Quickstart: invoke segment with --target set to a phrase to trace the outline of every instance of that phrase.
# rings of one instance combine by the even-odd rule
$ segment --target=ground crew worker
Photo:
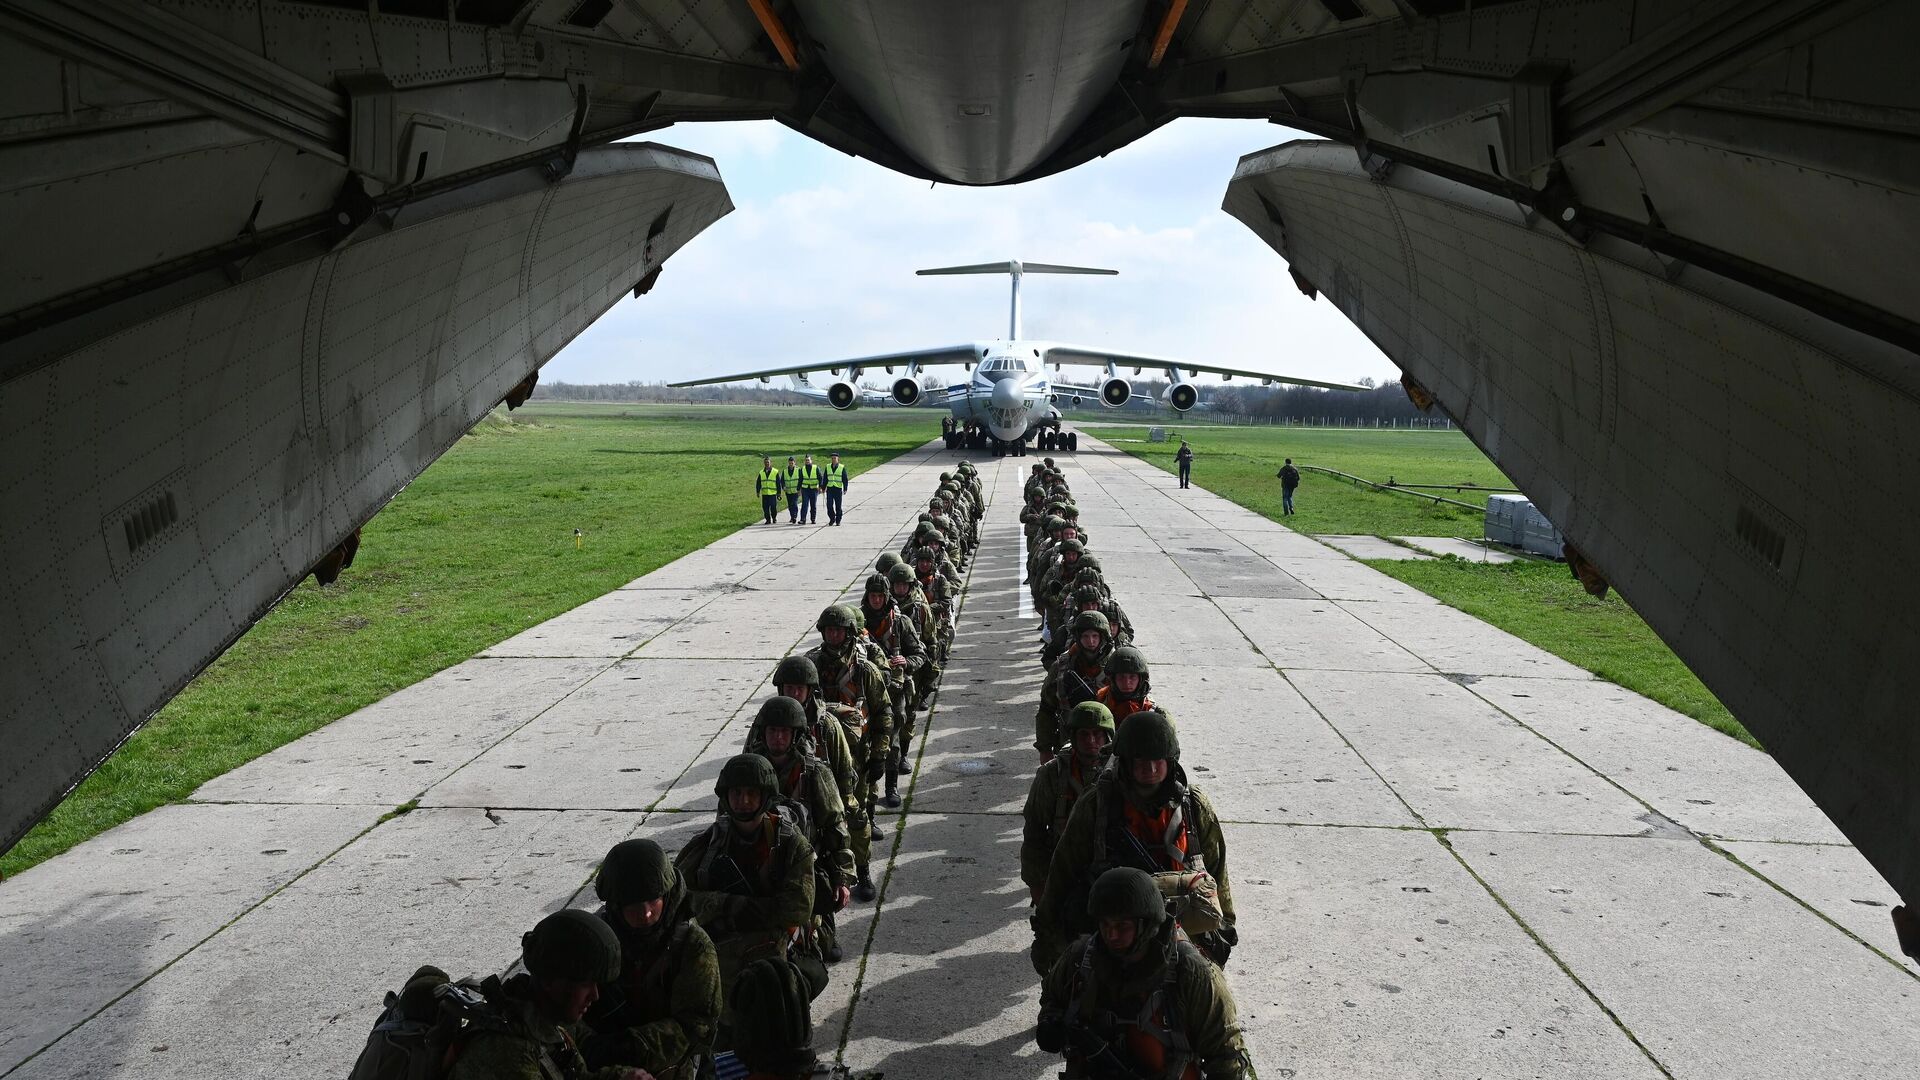
[[[733,989],[730,1006],[735,1015],[745,1018],[735,1036],[735,1057],[747,1070],[743,1080],[803,1080],[820,1075],[818,1057],[813,1050],[810,999],[805,974],[788,962],[770,959],[757,961],[743,970]]]
[[[876,572],[867,579],[860,609],[867,637],[878,645],[887,660],[886,682],[893,713],[893,749],[886,766],[884,794],[881,801],[890,808],[899,808],[898,777],[909,772],[908,755],[917,712],[916,675],[926,664],[925,649],[913,624],[894,604],[889,580]]]
[[[587,911],[566,908],[547,916],[521,938],[524,971],[503,982],[492,976],[480,986],[499,1019],[498,1024],[475,1025],[477,1030],[461,1044],[447,1074],[450,1080],[549,1080],[553,1077],[580,1077],[589,1080],[644,1080],[646,1074],[634,1067],[605,1067],[590,1071],[576,1046],[575,1032],[588,1008],[598,999],[600,986],[620,976],[620,946],[611,928]]]
[[[1088,892],[1085,915],[1097,931],[1074,942],[1044,977],[1035,1041],[1041,1050],[1066,1056],[1066,1078],[1127,1076],[1197,1080],[1243,1080],[1253,1074],[1231,990],[1223,974],[1180,935],[1152,878],[1131,867],[1105,871]]]
[[[1096,693],[1095,700],[1108,708],[1114,716],[1124,719],[1134,713],[1156,708],[1149,696],[1149,670],[1145,656],[1139,649],[1127,646],[1113,649],[1104,668],[1109,682]]]
[[[1108,707],[1090,700],[1070,709],[1065,724],[1071,749],[1040,766],[1032,782],[1023,811],[1024,825],[1020,855],[1021,879],[1029,888],[1031,902],[1037,905],[1044,890],[1054,848],[1078,797],[1090,786],[1106,762],[1108,749],[1117,728]]]
[[[675,872],[668,856],[653,839],[629,839],[611,848],[595,877],[595,893],[604,903],[597,916],[612,929],[619,943],[620,977],[601,988],[600,998],[587,1010],[586,1021],[593,1033],[581,1041],[588,1066],[623,1065],[639,1067],[659,1080],[696,1080],[710,1051],[723,1004],[721,978],[713,942],[693,918],[685,879]]]
[[[764,524],[770,525],[774,524],[778,508],[778,499],[780,491],[780,473],[774,468],[771,456],[765,456],[760,471],[756,476],[755,489],[761,500]]]
[[[817,524],[819,494],[822,484],[822,470],[814,463],[811,453],[805,455],[799,474],[799,485],[801,497],[800,520],[804,523]]]
[[[938,653],[936,619],[914,575],[913,569],[899,562],[898,557],[889,552],[882,559],[892,558],[895,564],[886,572],[890,591],[896,607],[911,620],[921,641],[926,661],[915,674],[914,684],[910,689],[916,707],[929,696],[941,676],[941,662]]]
[[[772,764],[780,796],[801,811],[802,829],[815,853],[814,913],[818,944],[823,958],[830,963],[840,960],[834,916],[848,904],[856,874],[844,810],[844,801],[828,767],[814,754],[804,707],[794,699],[777,696],[763,703],[748,736],[748,753],[760,754]]]
[[[826,493],[826,502],[830,526],[840,525],[843,515],[843,501],[844,493],[849,485],[849,477],[846,467],[841,463],[839,453],[830,454],[830,460],[823,476],[823,482]]]
[[[860,747],[861,778],[857,796],[863,805],[871,807],[875,799],[873,787],[884,776],[885,766],[892,753],[892,711],[883,672],[866,659],[859,641],[859,616],[846,608],[835,604],[825,609],[815,624],[823,642],[806,654],[818,671],[822,702],[848,706],[853,713],[840,715],[861,726],[849,732],[849,742]]]
[[[1224,834],[1217,815],[1203,792],[1191,787],[1179,763],[1178,741],[1170,721],[1155,710],[1124,717],[1111,746],[1112,764],[1100,774],[1091,790],[1078,799],[1058,839],[1035,921],[1035,961],[1050,966],[1065,944],[1093,928],[1082,912],[1088,886],[1113,866],[1127,866],[1157,875],[1210,874],[1215,885],[1222,926],[1218,930],[1200,934],[1195,941],[1216,964],[1223,964],[1237,940]]]
[[[844,722],[837,712],[856,713],[851,708],[822,701],[818,673],[812,661],[802,654],[781,659],[771,679],[780,697],[796,701],[802,710],[813,754],[826,764],[842,797],[850,849],[855,862],[856,876],[852,896],[864,902],[874,900],[875,890],[869,874],[871,843],[884,835],[871,824],[871,815],[860,795],[863,772],[862,749],[848,737],[849,728],[858,733],[864,722],[856,715]],[[763,713],[772,706],[770,702],[760,706]]]
[[[687,879],[694,916],[713,939],[723,984],[729,986],[746,964],[761,958],[792,956],[805,972],[815,995],[826,986],[826,970],[813,955],[809,929],[814,905],[814,855],[810,844],[791,820],[774,810],[778,787],[771,763],[757,754],[740,754],[726,761],[714,788],[721,808],[712,826],[693,837],[675,858],[676,872]],[[715,1051],[729,1047],[733,1019],[724,1009],[715,1037]]]
[[[800,475],[794,456],[790,455],[787,459],[785,470],[780,474],[780,489],[785,499],[790,524],[798,524],[799,519]]]
[[[1082,701],[1093,700],[1106,678],[1104,669],[1111,642],[1110,629],[1104,615],[1095,611],[1081,613],[1068,625],[1073,641],[1056,661],[1043,682],[1035,718],[1035,745],[1043,763],[1053,758],[1062,738],[1059,725],[1068,710]]]

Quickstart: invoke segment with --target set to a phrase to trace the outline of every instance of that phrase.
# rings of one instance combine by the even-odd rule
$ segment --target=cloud
[[[1015,186],[983,189],[927,184],[838,153],[772,123],[683,126],[657,134],[656,141],[715,156],[738,208],[671,258],[649,296],[623,301],[547,366],[548,379],[574,382],[680,379],[810,360],[863,355],[1000,337],[1006,332],[1008,284],[1004,277],[919,278],[918,267],[1015,259],[1112,267],[1118,278],[1031,276],[1024,281],[1025,335],[1320,378],[1395,377],[1395,368],[1327,302],[1308,302],[1292,285],[1282,260],[1218,206],[1238,157],[1288,138],[1279,128],[1250,122],[1188,120],[1070,172]]]

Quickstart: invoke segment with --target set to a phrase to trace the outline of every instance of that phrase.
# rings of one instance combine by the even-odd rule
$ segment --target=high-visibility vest
[[[842,464],[831,464],[826,468],[825,477],[825,486],[829,489],[845,489],[847,478],[846,467]]]
[[[820,488],[820,471],[818,466],[809,464],[801,466],[800,477],[800,485],[803,490],[812,490]]]
[[[758,491],[762,496],[775,495],[779,494],[779,474],[776,470],[769,468],[759,475],[758,484]]]
[[[799,489],[799,472],[797,468],[785,471],[782,475],[783,482],[785,490],[790,493],[795,492]]]

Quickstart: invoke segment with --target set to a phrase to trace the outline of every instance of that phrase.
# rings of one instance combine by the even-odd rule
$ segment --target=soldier
[[[894,733],[892,754],[886,765],[884,804],[890,808],[899,808],[898,781],[900,775],[910,772],[909,749],[917,715],[917,689],[915,678],[927,662],[925,649],[911,620],[899,610],[893,601],[890,583],[886,577],[874,573],[866,580],[861,610],[868,638],[881,648],[887,659],[886,679],[893,710]]]
[[[1079,563],[1086,550],[1085,545],[1077,539],[1065,539],[1043,556],[1038,567],[1039,579],[1034,592],[1043,602],[1051,598],[1055,603],[1063,595],[1066,585],[1077,572]]]
[[[587,1009],[598,999],[601,984],[614,981],[620,974],[620,946],[611,928],[587,911],[566,908],[547,916],[522,937],[522,959],[526,971],[503,982],[492,976],[480,986],[498,1022],[477,1024],[475,1032],[461,1043],[447,1075],[450,1080],[551,1080],[556,1077],[578,1077],[587,1080],[646,1080],[646,1074],[633,1067],[606,1067],[590,1070],[576,1048],[575,1033]]]
[[[1181,936],[1154,882],[1146,873],[1128,867],[1105,871],[1088,893],[1086,913],[1098,930],[1074,942],[1044,978],[1035,1042],[1043,1052],[1065,1054],[1067,1077],[1157,1077],[1199,1080],[1243,1080],[1253,1074],[1232,994],[1223,974]]]
[[[916,708],[930,696],[942,673],[942,659],[935,615],[910,567],[900,563],[886,573],[894,604],[913,624],[926,656],[926,662],[917,671],[910,691]]]
[[[875,572],[883,574],[890,574],[894,567],[907,565],[906,561],[901,554],[888,551],[880,553],[875,564]]]
[[[1132,628],[1118,604],[1100,585],[1097,571],[1082,570],[1074,579],[1076,583],[1070,592],[1068,601],[1050,607],[1043,637],[1042,664],[1049,667],[1070,641],[1065,628],[1077,614],[1086,611],[1099,611],[1107,617],[1117,647],[1130,642]]]
[[[658,1080],[696,1080],[711,1049],[723,1003],[720,972],[713,942],[693,918],[686,884],[656,841],[630,838],[610,849],[595,878],[595,893],[604,903],[597,916],[612,929],[619,942],[620,977],[605,986],[584,1019],[593,1032],[580,1043],[588,1066],[624,1065],[640,1067]]]
[[[826,764],[843,801],[843,814],[857,873],[852,895],[863,902],[873,900],[875,893],[869,872],[871,843],[884,837],[880,829],[871,825],[872,816],[860,796],[864,771],[864,748],[849,739],[849,729],[858,735],[865,723],[854,708],[823,701],[817,669],[808,656],[788,656],[777,665],[772,680],[780,697],[796,701],[801,708],[812,753]],[[770,702],[760,706],[763,714],[773,707]],[[749,731],[749,751],[754,734]]]
[[[1019,517],[1025,533],[1027,546],[1032,548],[1038,541],[1046,515],[1045,506],[1046,497],[1043,489],[1029,485]]]
[[[764,702],[748,737],[748,752],[764,756],[773,766],[780,796],[799,809],[804,834],[815,851],[815,895],[816,936],[823,957],[830,963],[840,960],[834,916],[848,904],[856,877],[856,866],[848,835],[843,798],[828,767],[813,753],[804,707],[796,699],[776,697]]]
[[[860,781],[856,796],[863,806],[870,807],[874,804],[874,785],[884,774],[886,764],[893,753],[892,710],[884,673],[866,658],[858,614],[843,606],[835,605],[825,608],[816,624],[823,643],[806,653],[819,674],[822,702],[846,706],[853,711],[838,713],[844,723],[857,722],[859,726],[848,730],[850,744],[859,745]]]
[[[779,791],[771,762],[757,754],[741,754],[724,763],[714,789],[721,805],[715,823],[692,838],[675,858],[676,872],[686,878],[694,916],[713,939],[723,984],[728,986],[748,962],[767,957],[787,957],[791,952],[806,974],[816,996],[826,985],[826,970],[813,955],[810,929],[814,906],[815,867],[813,849],[792,819],[775,809]],[[724,1009],[715,1036],[715,1050],[728,1048],[733,1018]]]
[[[915,548],[911,556],[916,578],[935,616],[938,627],[938,645],[937,654],[943,665],[948,655],[955,630],[956,614],[954,601],[955,595],[946,576],[939,572],[934,553],[928,547]]]
[[[1154,709],[1155,705],[1149,697],[1150,687],[1148,665],[1143,653],[1135,647],[1115,647],[1109,656],[1105,667],[1108,683],[1096,693],[1095,700],[1108,708],[1114,716],[1124,719],[1134,713]]]
[[[730,1004],[735,1015],[753,1018],[737,1030],[735,1057],[748,1070],[743,1080],[803,1080],[820,1075],[818,1057],[813,1050],[810,1000],[804,974],[789,963],[772,959],[757,961],[744,970],[734,987]]]
[[[1036,747],[1043,762],[1052,760],[1061,740],[1058,724],[1068,710],[1082,701],[1092,700],[1105,680],[1105,664],[1111,645],[1110,631],[1105,616],[1098,612],[1087,612],[1076,616],[1069,626],[1073,641],[1055,662],[1043,683],[1035,719]]]
[[[1093,927],[1079,912],[1089,885],[1112,866],[1128,866],[1156,875],[1210,875],[1216,889],[1221,928],[1198,935],[1197,943],[1216,964],[1223,964],[1238,937],[1226,863],[1226,841],[1217,815],[1203,792],[1190,786],[1179,764],[1179,749],[1173,727],[1161,713],[1149,711],[1125,717],[1111,746],[1112,764],[1098,776],[1092,790],[1077,801],[1058,839],[1035,921],[1035,961],[1050,966],[1062,945]]]
[[[1133,636],[1133,627],[1123,608],[1107,586],[1102,577],[1097,557],[1090,552],[1083,555],[1073,582],[1074,589],[1091,588],[1097,591],[1101,597],[1100,609],[1107,615],[1117,643],[1127,643]]]
[[[1023,842],[1020,852],[1021,878],[1030,889],[1030,901],[1037,905],[1043,892],[1054,848],[1076,800],[1104,767],[1116,726],[1109,709],[1096,702],[1084,702],[1071,708],[1065,721],[1071,750],[1038,767],[1023,810],[1024,820]]]

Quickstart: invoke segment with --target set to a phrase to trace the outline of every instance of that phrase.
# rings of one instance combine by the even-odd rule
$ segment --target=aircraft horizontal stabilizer
[[[1118,274],[1118,270],[1014,261],[999,262],[916,270],[918,276],[984,274],[1020,274],[1027,273],[1095,275],[1113,276]]]

